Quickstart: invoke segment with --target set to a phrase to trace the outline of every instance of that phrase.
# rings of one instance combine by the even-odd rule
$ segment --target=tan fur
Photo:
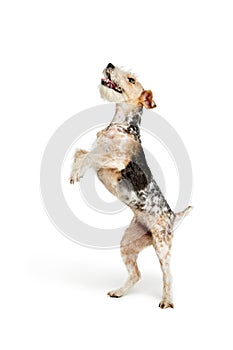
[[[117,185],[121,175],[119,171],[115,169],[108,169],[102,168],[97,172],[98,176],[98,177],[105,186],[112,194],[116,196],[118,195],[117,190]]]
[[[108,295],[112,297],[121,297],[139,280],[141,276],[140,272],[138,268],[137,261],[138,254],[146,247],[152,244],[153,241],[151,233],[143,226],[134,219],[133,219],[130,225],[126,230],[121,242],[121,252],[122,258],[125,264],[129,274],[128,278],[124,285],[120,289],[109,291]]]
[[[70,178],[70,184],[74,184],[75,181],[79,181],[81,176],[83,176],[83,172],[84,168],[83,167],[84,161],[88,153],[88,151],[79,149],[75,152],[74,156],[74,160],[73,163],[72,170]]]

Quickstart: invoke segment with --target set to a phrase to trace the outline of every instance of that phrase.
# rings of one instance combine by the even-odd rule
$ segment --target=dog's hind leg
[[[151,230],[153,239],[153,245],[154,247],[160,263],[163,275],[163,294],[162,299],[159,305],[160,308],[170,308],[168,307],[174,308],[174,306],[172,300],[171,279],[172,281],[170,270],[170,254],[172,242],[172,232],[168,232],[161,230],[162,231],[156,230]]]
[[[127,280],[124,285],[120,288],[109,292],[108,295],[112,297],[120,297],[124,295],[140,278],[140,272],[137,263],[137,259],[138,255],[142,249],[152,244],[152,238],[151,234],[145,227],[138,223],[137,223],[134,218],[130,225],[126,230],[121,242],[121,254],[129,275]]]
[[[74,157],[73,163],[72,165],[72,169],[70,177],[70,183],[73,184],[75,183],[73,182],[78,182],[83,175],[84,175],[85,171],[88,167],[88,165],[87,156],[89,152],[85,150],[79,149],[75,152]]]

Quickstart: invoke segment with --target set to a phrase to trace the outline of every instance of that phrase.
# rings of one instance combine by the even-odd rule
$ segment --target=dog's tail
[[[180,221],[186,216],[190,213],[193,208],[192,206],[188,206],[185,210],[181,211],[182,212],[175,213],[175,219],[174,223],[176,227],[179,222]]]

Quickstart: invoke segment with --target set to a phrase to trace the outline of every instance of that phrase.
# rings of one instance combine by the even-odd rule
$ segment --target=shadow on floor
[[[127,277],[127,274],[123,265],[119,269],[119,266],[111,268],[102,262],[80,261],[73,261],[50,260],[46,259],[44,260],[32,260],[30,263],[29,273],[33,278],[42,282],[50,282],[48,283],[70,286],[75,288],[90,289],[107,292],[109,290],[120,287],[125,281]],[[162,281],[161,276],[157,276],[155,272],[143,272],[141,280],[130,290],[128,294],[142,294],[158,298],[161,296],[162,290]]]

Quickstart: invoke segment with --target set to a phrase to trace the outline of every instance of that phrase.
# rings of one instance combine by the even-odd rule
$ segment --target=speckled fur
[[[163,274],[163,295],[159,306],[163,308],[174,307],[172,299],[170,266],[170,254],[172,243],[174,223],[187,214],[191,207],[176,215],[169,206],[154,178],[147,164],[143,149],[141,145],[140,130],[141,117],[143,112],[143,107],[152,109],[156,106],[153,100],[152,92],[144,89],[135,76],[110,64],[104,70],[104,80],[100,88],[101,96],[107,100],[116,103],[116,111],[113,119],[109,126],[97,134],[97,139],[91,151],[77,150],[74,156],[74,161],[70,180],[72,184],[83,176],[87,168],[91,167],[95,169],[99,179],[111,193],[131,208],[134,214],[134,218],[125,232],[121,242],[121,254],[129,274],[127,281],[122,287],[107,293],[112,297],[122,297],[140,278],[140,273],[137,264],[137,256],[146,246],[153,245],[159,260]]]

